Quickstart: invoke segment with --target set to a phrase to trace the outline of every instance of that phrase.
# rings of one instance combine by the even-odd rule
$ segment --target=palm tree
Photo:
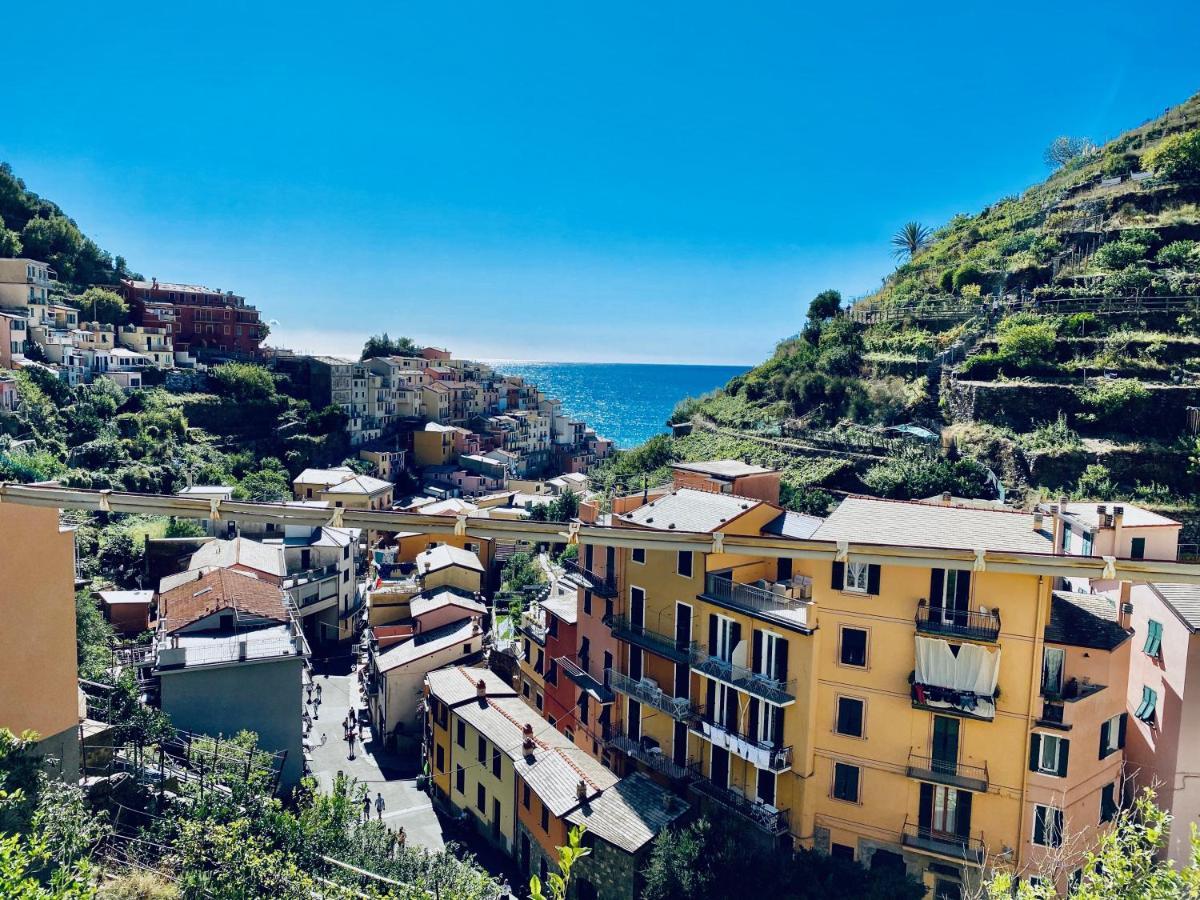
[[[914,221],[909,221],[891,239],[891,243],[895,248],[892,254],[899,259],[911,260],[915,255],[928,246],[932,234],[932,230]]]

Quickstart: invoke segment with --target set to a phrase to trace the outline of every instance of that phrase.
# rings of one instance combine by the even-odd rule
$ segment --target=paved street
[[[356,743],[355,760],[348,759],[348,745],[343,739],[343,724],[352,698],[356,709],[364,707],[355,679],[348,672],[348,662],[335,663],[317,669],[314,680],[322,687],[322,699],[311,734],[313,740],[312,769],[323,790],[330,791],[338,771],[368,785],[373,801],[377,792],[382,793],[386,806],[382,820],[393,830],[404,827],[408,844],[437,851],[444,847],[443,829],[427,795],[416,788],[415,779],[419,771],[419,759],[402,759],[375,746],[370,737],[370,730],[365,728],[366,746]],[[326,742],[320,745],[323,734]]]

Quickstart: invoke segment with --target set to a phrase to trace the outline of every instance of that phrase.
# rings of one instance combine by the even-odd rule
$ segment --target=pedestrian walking
[[[318,683],[315,689],[317,702],[318,704],[321,702],[322,690],[322,686]]]
[[[353,730],[347,732],[347,737],[349,745],[349,759],[355,759],[355,754],[354,750],[355,746],[356,736]]]
[[[306,686],[306,702],[311,703],[312,699],[313,691],[313,683],[310,681]]]
[[[363,805],[363,822],[370,822],[371,801],[368,795],[364,795],[362,803]]]
[[[404,849],[406,842],[406,833],[404,828],[402,825],[397,832],[397,842],[400,849]]]
[[[377,796],[375,800],[375,807],[377,814],[378,820],[381,821],[386,804],[381,792],[377,792]]]

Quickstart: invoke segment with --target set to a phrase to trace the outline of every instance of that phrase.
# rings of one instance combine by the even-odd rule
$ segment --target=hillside
[[[1186,514],[1196,507],[1200,456],[1187,408],[1200,406],[1200,103],[1199,95],[1100,147],[1061,138],[1054,147],[1060,164],[1044,182],[928,233],[919,232],[913,251],[876,293],[845,308],[835,290],[815,297],[801,332],[780,342],[772,357],[712,395],[681,402],[671,421],[692,421],[693,434],[666,442],[660,451],[676,459],[724,452],[784,467],[787,498],[794,507],[819,511],[830,499],[823,491],[861,491],[891,497],[921,497],[944,490],[995,497],[995,473],[1009,502],[1049,493],[1096,499],[1124,498]]]

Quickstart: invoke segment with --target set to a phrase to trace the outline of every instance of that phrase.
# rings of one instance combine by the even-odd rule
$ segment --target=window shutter
[[[739,718],[739,695],[733,688],[725,687],[725,705],[724,709],[725,715],[723,725],[725,729],[731,732],[736,732]]]
[[[932,608],[941,608],[943,605],[943,599],[945,570],[938,568],[933,568],[931,571],[929,594],[929,606]]]
[[[772,740],[776,747],[783,747],[785,707],[777,707],[775,717],[773,721]]]
[[[717,625],[718,617],[714,614],[709,614],[708,642],[708,651],[710,656],[716,656],[717,652]]]
[[[1070,740],[1060,740],[1059,744],[1060,748],[1058,770],[1057,774],[1061,777],[1066,777],[1068,770],[1068,764]]]
[[[1099,743],[1099,759],[1103,760],[1108,754],[1108,747],[1110,727],[1110,721],[1106,721],[1101,724]]]
[[[752,670],[757,673],[762,673],[762,657],[763,633],[760,629],[753,629],[752,634]]]
[[[873,564],[868,565],[868,586],[867,593],[870,595],[878,595],[880,592],[880,580],[881,570],[879,565]]]
[[[1035,732],[1030,735],[1029,771],[1038,771],[1038,762],[1040,753],[1041,735]]]
[[[920,828],[924,830],[929,830],[932,826],[933,796],[933,785],[926,783],[920,783],[920,790],[918,822]]]
[[[774,676],[779,682],[787,682],[788,664],[788,649],[789,645],[786,640],[777,640],[776,645],[775,670]]]
[[[968,570],[959,570],[956,581],[955,592],[956,609],[967,609],[969,604],[970,596],[971,572]]]
[[[1036,845],[1046,846],[1045,823],[1045,818],[1044,813],[1045,807],[1035,806],[1034,827],[1033,843]]]
[[[759,718],[760,702],[757,698],[751,697],[749,703],[749,717],[748,738],[757,739],[759,731]]]
[[[732,622],[730,632],[731,637],[730,646],[730,651],[731,655],[741,641],[741,624],[737,622]]]
[[[710,678],[706,678],[706,706],[708,718],[712,721],[717,722],[716,709],[716,682]]]
[[[959,837],[967,841],[970,836],[972,801],[972,795],[969,791],[957,790],[956,830]]]
[[[845,563],[835,561],[832,565],[832,589],[840,591],[844,586],[844,577]]]
[[[1052,813],[1053,819],[1053,832],[1052,836],[1053,840],[1052,845],[1056,847],[1060,846],[1062,842],[1063,830],[1063,810],[1059,809],[1054,809]]]
[[[1128,713],[1120,713],[1118,737],[1118,748],[1125,748]]]

